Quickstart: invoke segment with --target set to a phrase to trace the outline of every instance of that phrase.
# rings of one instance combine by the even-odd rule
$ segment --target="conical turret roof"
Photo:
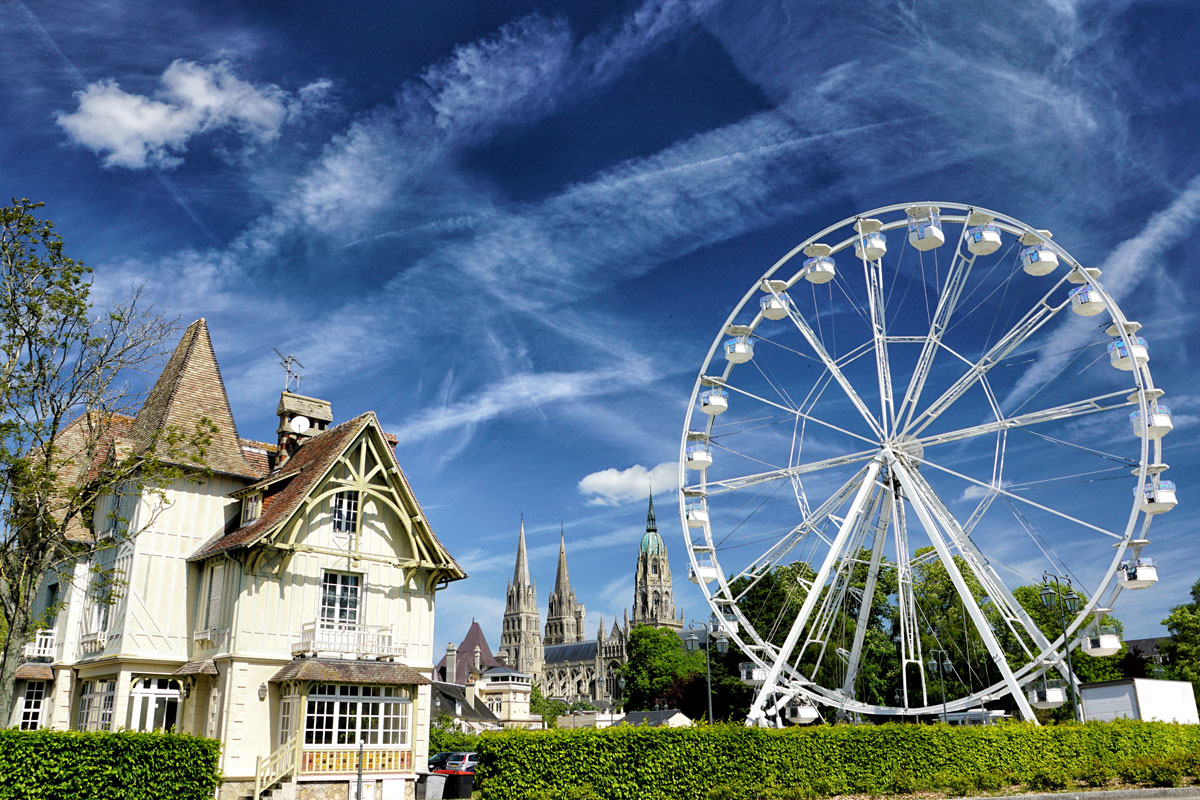
[[[198,424],[204,417],[216,426],[203,457],[203,465],[219,473],[250,477],[258,476],[243,457],[238,434],[205,319],[200,318],[189,326],[137,415],[129,435],[135,447],[145,450],[154,447],[157,458],[188,466],[203,466],[189,453],[174,455],[167,453],[163,441],[169,429],[175,429],[187,440],[196,434]]]

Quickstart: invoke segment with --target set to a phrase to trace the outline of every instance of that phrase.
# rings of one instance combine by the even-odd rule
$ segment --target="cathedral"
[[[616,670],[627,660],[626,646],[631,628],[641,624],[680,630],[683,625],[682,617],[676,616],[666,543],[658,532],[651,495],[645,531],[638,549],[632,619],[627,610],[622,625],[615,621],[606,633],[602,618],[594,638],[586,634],[586,610],[571,587],[565,547],[565,535],[560,532],[560,547],[555,585],[550,595],[544,631],[540,624],[536,586],[529,573],[523,519],[521,524],[513,579],[507,588],[506,605],[498,655],[512,668],[530,675],[546,697],[571,701],[584,700],[599,705],[610,705],[619,695]]]

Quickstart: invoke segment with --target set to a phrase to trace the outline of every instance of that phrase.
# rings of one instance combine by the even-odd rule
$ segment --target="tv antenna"
[[[300,380],[303,376],[293,368],[298,367],[303,370],[304,366],[294,355],[285,355],[276,348],[273,348],[275,354],[280,357],[280,364],[284,369],[286,374],[285,381],[285,392],[291,392],[293,380],[297,391],[298,391]]]

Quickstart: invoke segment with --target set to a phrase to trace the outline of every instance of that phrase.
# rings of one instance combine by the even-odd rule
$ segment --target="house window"
[[[357,491],[345,491],[337,493],[334,497],[333,510],[333,531],[339,533],[356,533],[358,528],[358,516],[359,496]]]
[[[205,590],[202,600],[203,604],[198,611],[197,618],[199,623],[198,628],[211,633],[219,629],[223,598],[225,562],[217,562],[210,565],[207,571],[205,585]]]
[[[80,688],[80,697],[76,728],[84,731],[107,730],[111,728],[116,681],[112,679],[82,681]]]
[[[281,746],[288,741],[292,733],[292,729],[294,722],[294,711],[299,699],[294,696],[284,696],[281,700],[280,708],[279,731],[277,746]]]
[[[359,620],[361,576],[356,574],[327,572],[323,574],[320,613],[320,624],[322,628],[331,629],[349,628],[357,625]]]
[[[167,730],[175,728],[178,723],[181,695],[179,682],[168,678],[142,678],[135,683],[130,696],[129,729],[138,731]]]
[[[243,498],[241,524],[244,526],[258,519],[261,513],[262,493],[254,493]]]
[[[36,680],[27,683],[23,701],[20,723],[20,730],[37,730],[40,726],[40,719],[46,692],[46,681]]]
[[[304,735],[305,744],[350,747],[357,746],[361,738],[364,744],[400,747],[409,747],[411,739],[412,702],[406,689],[398,687],[343,685],[327,684],[315,686],[308,696]]]

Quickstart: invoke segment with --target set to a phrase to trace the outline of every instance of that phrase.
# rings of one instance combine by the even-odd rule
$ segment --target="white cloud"
[[[584,495],[589,496],[588,503],[594,505],[617,505],[645,500],[652,485],[659,491],[673,489],[676,485],[676,478],[678,466],[676,462],[663,462],[649,469],[638,463],[624,470],[610,468],[588,474],[578,482],[578,488]]]
[[[227,127],[253,140],[266,143],[277,137],[284,122],[306,102],[319,102],[331,85],[328,81],[317,81],[301,89],[298,100],[273,84],[256,85],[237,77],[225,61],[206,66],[185,60],[176,60],[161,74],[161,88],[154,97],[127,93],[112,78],[95,82],[75,94],[79,104],[75,112],[56,114],[56,120],[74,142],[104,155],[104,166],[137,169],[178,166],[189,139],[199,134]]]

